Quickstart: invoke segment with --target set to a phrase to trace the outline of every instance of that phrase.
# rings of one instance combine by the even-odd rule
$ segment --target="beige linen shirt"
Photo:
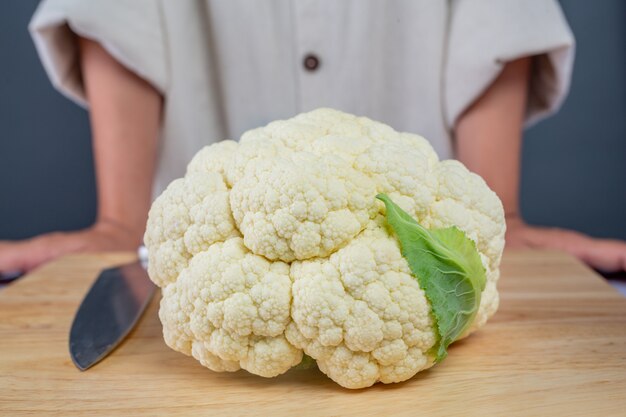
[[[567,91],[573,60],[573,37],[556,0],[121,0],[43,0],[32,19],[30,29],[42,61],[55,87],[73,100],[87,106],[78,63],[75,33],[100,42],[118,61],[154,85],[166,97],[155,192],[160,192],[171,180],[182,175],[188,161],[200,147],[227,138],[238,138],[245,130],[319,107],[331,107],[385,122],[397,130],[418,133],[429,139],[441,158],[452,157],[452,133],[458,117],[497,76],[505,62],[524,56],[535,56],[526,121],[530,123],[558,109]],[[317,69],[306,69],[305,56],[317,57]]]

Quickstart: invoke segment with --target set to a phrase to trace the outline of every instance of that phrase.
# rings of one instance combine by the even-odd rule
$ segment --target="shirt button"
[[[312,71],[310,72],[317,70],[320,65],[320,61],[318,57],[313,54],[307,54],[304,58],[303,62],[304,68],[308,71]]]

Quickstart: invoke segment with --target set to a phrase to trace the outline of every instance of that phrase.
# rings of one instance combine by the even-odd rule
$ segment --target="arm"
[[[140,245],[150,204],[162,103],[162,98],[153,87],[117,62],[98,43],[80,38],[79,43],[84,87],[89,102],[98,197],[98,210],[96,223],[87,229],[65,233],[52,233],[15,243],[0,242],[0,271],[22,270],[27,271],[43,263],[68,253],[84,251],[134,250]]]
[[[122,229],[128,233],[128,243],[135,247],[141,243],[148,212],[150,206],[162,101],[158,92],[148,83],[129,71],[112,58],[102,47],[91,41],[80,39],[82,73],[91,111],[90,116],[93,134],[93,144],[98,192],[98,208],[97,225],[103,224]]]
[[[560,250],[573,254],[593,267],[607,271],[626,270],[626,243],[617,240],[595,239],[580,233],[564,229],[535,227],[525,224],[519,213],[519,190],[520,156],[524,116],[526,105],[531,62],[531,58],[524,58],[506,64],[502,72],[489,88],[472,105],[460,118],[455,129],[457,157],[471,170],[481,175],[502,200],[507,220],[507,233],[506,238],[508,247],[533,247]]]

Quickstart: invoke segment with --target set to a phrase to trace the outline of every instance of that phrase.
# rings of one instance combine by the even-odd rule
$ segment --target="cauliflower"
[[[388,383],[404,381],[445,358],[448,345],[482,326],[498,307],[497,279],[504,242],[505,223],[501,202],[482,180],[457,161],[440,161],[427,140],[414,134],[400,133],[381,123],[329,109],[320,109],[246,132],[238,142],[226,141],[203,148],[190,162],[185,177],[172,182],[151,207],[144,240],[149,252],[149,277],[162,288],[160,315],[165,341],[171,348],[193,357],[215,372],[243,370],[265,377],[280,375],[301,362],[305,354],[314,359],[320,370],[345,388],[364,388],[377,382]]]

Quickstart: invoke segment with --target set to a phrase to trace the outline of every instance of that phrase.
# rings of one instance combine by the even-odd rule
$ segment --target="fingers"
[[[560,246],[566,251],[572,254],[593,268],[605,272],[613,272],[625,270],[626,262],[626,243],[616,240],[594,238],[575,232],[560,230],[558,237],[559,242],[553,244]]]
[[[563,229],[528,226],[522,223],[512,225],[507,231],[507,247],[528,247],[542,249],[565,251],[575,256],[593,268],[605,272],[626,271],[626,242],[618,240],[593,238],[579,232]]]
[[[0,242],[0,273],[7,274],[19,271],[24,273],[30,265],[27,261],[26,255],[28,252],[28,246],[21,242]]]
[[[71,237],[58,233],[51,233],[30,239],[13,242],[2,242],[0,245],[0,272],[7,273],[15,271],[28,272],[42,264],[66,253],[71,242]]]
[[[120,227],[106,224],[97,224],[92,227],[78,231],[65,233],[50,233],[30,239],[14,242],[0,242],[0,272],[5,273],[17,271],[28,272],[43,264],[66,254],[89,251],[94,252],[128,250],[135,250],[138,245],[134,236],[129,232]]]
[[[609,272],[626,271],[626,243],[614,240],[598,239],[590,238],[583,250],[581,258],[591,266],[603,272]]]

